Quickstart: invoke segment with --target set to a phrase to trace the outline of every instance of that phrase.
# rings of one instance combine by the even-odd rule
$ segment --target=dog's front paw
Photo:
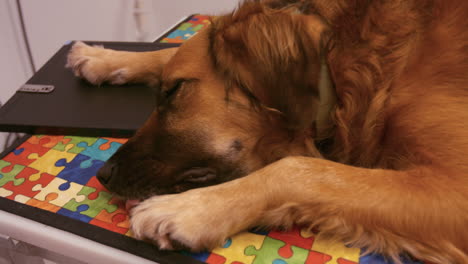
[[[72,46],[68,55],[66,67],[71,69],[77,77],[80,77],[85,79],[91,83],[97,85],[106,82],[114,84],[123,84],[128,82],[128,69],[119,66],[117,60],[119,52],[117,51],[106,49],[100,46],[90,46],[82,42],[76,42]]]
[[[149,240],[156,244],[162,249],[187,248],[194,251],[208,250],[221,245],[229,236],[242,230],[249,224],[243,216],[249,216],[242,213],[248,210],[248,205],[244,207],[242,201],[238,202],[239,199],[225,199],[224,194],[213,187],[196,189],[181,194],[158,196],[153,197],[143,202],[132,210],[131,215],[131,226],[134,236],[139,239]],[[236,208],[235,212],[232,211]]]
[[[139,239],[149,240],[156,244],[162,249],[166,249],[170,250],[182,246],[190,249],[196,251],[213,248],[221,244],[227,237],[226,230],[220,226],[219,215],[213,214],[209,201],[197,194],[198,189],[185,193],[173,195],[156,196],[145,201],[132,210],[131,217],[131,226],[134,236]]]

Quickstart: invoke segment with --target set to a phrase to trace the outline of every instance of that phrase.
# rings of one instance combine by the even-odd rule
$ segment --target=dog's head
[[[157,107],[145,124],[106,164],[98,174],[99,180],[111,190],[127,198],[145,198],[151,195],[180,192],[191,189],[220,183],[241,177],[270,163],[289,155],[321,156],[314,144],[314,140],[328,137],[332,128],[331,115],[335,97],[326,62],[327,43],[330,38],[326,25],[318,16],[301,14],[298,9],[289,7],[278,9],[273,9],[257,3],[246,3],[230,15],[213,18],[212,25],[185,43],[165,66],[161,79],[161,86],[157,95]]]

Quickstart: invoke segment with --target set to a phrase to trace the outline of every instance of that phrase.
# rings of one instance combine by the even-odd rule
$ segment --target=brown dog
[[[214,18],[212,25],[177,49],[145,53],[118,52],[76,43],[70,54],[68,64],[76,73],[93,83],[107,81],[112,83],[141,82],[159,86],[157,108],[144,126],[111,159],[99,173],[100,180],[111,190],[129,199],[147,199],[132,210],[132,229],[137,237],[152,240],[164,249],[171,249],[176,241],[194,250],[209,249],[220,244],[229,236],[253,226],[290,226],[294,224],[319,228],[322,234],[396,258],[403,251],[419,259],[439,263],[468,263],[468,0],[391,0],[387,1],[329,0],[293,1],[245,2],[232,14]]]

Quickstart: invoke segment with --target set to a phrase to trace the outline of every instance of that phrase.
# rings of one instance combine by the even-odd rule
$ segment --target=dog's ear
[[[304,15],[290,6],[283,9],[271,9],[259,3],[246,2],[231,15],[217,18],[214,22],[211,37],[212,51],[216,66],[225,75],[225,78],[232,81],[246,94],[264,108],[273,109],[281,113],[289,129],[297,130],[302,129],[316,128],[316,138],[326,137],[332,125],[331,112],[335,104],[335,93],[326,62],[327,50],[331,37],[327,26],[319,17],[311,15]]]

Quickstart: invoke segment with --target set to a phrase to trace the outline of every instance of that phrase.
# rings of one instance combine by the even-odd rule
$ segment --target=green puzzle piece
[[[279,255],[279,251],[283,246],[287,246],[285,242],[266,236],[264,241],[260,249],[256,249],[253,245],[245,248],[245,255],[256,256],[252,264],[259,264],[268,263],[281,264],[285,263],[292,264],[303,264],[307,260],[309,252],[308,250],[294,246],[291,246],[292,254],[291,258],[284,258]]]
[[[25,180],[23,177],[19,179],[15,177],[26,167],[21,165],[16,164],[14,165],[12,170],[8,172],[1,172],[5,167],[11,166],[11,163],[7,162],[3,160],[0,160],[0,187],[8,183],[9,182],[13,182],[13,185],[17,186],[22,184]]]
[[[83,142],[90,146],[95,143],[98,139],[99,138],[93,137],[86,137],[70,136],[66,136],[65,139],[70,139],[68,138],[72,139],[67,143],[58,142],[52,149],[60,151],[68,151],[66,152],[71,153],[78,154],[82,152],[86,148],[77,146],[79,143]],[[68,146],[71,145],[73,146]]]
[[[79,213],[88,216],[92,218],[96,217],[102,210],[106,210],[110,214],[118,209],[118,205],[109,204],[110,199],[111,201],[112,195],[107,192],[99,192],[97,199],[91,200],[87,197],[96,191],[96,189],[88,186],[84,186],[82,190],[78,194],[78,196],[82,195],[86,197],[84,200],[79,202],[74,198],[64,205],[63,208],[76,212],[79,205],[88,205],[88,209]]]
[[[192,31],[196,32],[202,29],[205,25],[198,25],[194,27],[193,26]]]
[[[188,30],[191,26],[192,28],[192,24],[190,23],[184,23],[176,30]]]

